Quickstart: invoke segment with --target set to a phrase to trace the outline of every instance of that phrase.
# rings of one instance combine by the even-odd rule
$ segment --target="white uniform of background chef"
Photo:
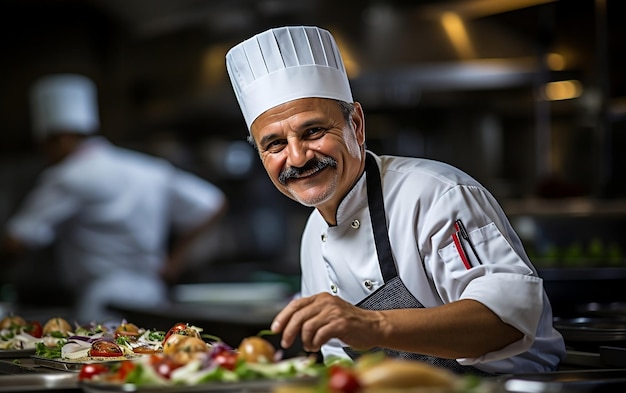
[[[117,147],[102,137],[94,135],[99,130],[99,122],[96,87],[90,79],[76,74],[61,74],[45,77],[37,81],[31,92],[31,106],[36,137],[48,152],[53,163],[41,175],[34,189],[29,193],[18,211],[8,222],[6,228],[8,235],[5,243],[9,248],[38,247],[53,244],[62,270],[60,275],[65,286],[74,293],[77,303],[76,316],[80,322],[101,321],[112,314],[105,309],[108,303],[143,306],[157,306],[167,300],[166,279],[175,280],[187,245],[222,214],[226,206],[226,196],[215,186],[196,176],[178,169],[165,160]],[[172,249],[167,248],[170,233],[179,234],[180,242]]]
[[[369,332],[378,333],[373,326],[357,322],[377,318],[320,294],[329,293],[365,310],[436,308],[443,305],[481,303],[505,323],[517,329],[520,339],[476,357],[447,359],[378,346],[393,356],[420,359],[461,372],[493,373],[553,371],[565,354],[563,339],[553,327],[551,307],[537,273],[525,253],[521,243],[497,202],[480,184],[463,172],[446,164],[417,158],[379,156],[365,151],[363,143],[355,154],[354,145],[364,131],[364,119],[358,102],[352,115],[359,118],[348,123],[313,97],[353,103],[352,95],[341,56],[332,36],[325,30],[312,27],[284,27],[263,32],[232,48],[226,56],[229,75],[253,141],[274,184],[285,194],[295,199],[307,197],[317,189],[336,190],[338,186],[324,187],[314,174],[319,171],[341,174],[318,175],[340,183],[353,166],[363,165],[347,193],[341,195],[337,207],[331,195],[316,204],[303,233],[301,251],[302,295],[277,316],[272,327],[276,331],[301,330],[304,342],[306,322],[322,326],[325,334],[344,334],[344,341]],[[295,183],[296,191],[280,180],[278,166],[286,170],[296,152],[304,170],[296,173],[305,180]],[[332,337],[321,348],[324,357],[358,355],[340,340]],[[490,337],[481,337],[480,321],[471,321],[475,336],[467,336],[463,323],[450,321],[456,325],[455,336],[488,343]],[[334,165],[306,166],[311,162],[330,157],[339,163]],[[443,353],[455,352],[445,341],[432,345]],[[420,312],[406,311],[404,320],[418,319]],[[352,316],[338,324],[339,309]],[[308,327],[307,340],[316,336]],[[360,332],[344,328],[354,325]],[[330,307],[337,308],[336,312],[325,312]],[[383,322],[393,323],[390,317]]]

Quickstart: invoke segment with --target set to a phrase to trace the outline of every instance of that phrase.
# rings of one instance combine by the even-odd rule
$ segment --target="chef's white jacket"
[[[226,198],[218,188],[196,176],[178,169],[165,160],[114,146],[102,137],[92,137],[85,140],[78,150],[58,164],[45,170],[17,213],[8,222],[7,229],[10,234],[33,247],[48,245],[54,242],[66,285],[78,292],[83,303],[79,312],[84,317],[100,317],[102,305],[108,301],[123,301],[127,304],[157,305],[166,300],[166,288],[159,276],[159,271],[166,259],[168,237],[171,230],[175,232],[199,224],[220,209]]]
[[[546,296],[541,279],[525,253],[523,246],[498,203],[490,193],[475,180],[458,169],[446,164],[425,159],[385,156],[375,156],[381,171],[383,194],[390,240],[399,275],[413,296],[426,307],[432,307],[463,299],[472,299],[480,302],[497,314],[502,320],[520,330],[524,335],[522,339],[506,347],[477,358],[456,359],[461,365],[472,365],[484,371],[498,373],[542,372],[555,369],[565,353],[563,338],[553,327],[551,306]],[[384,284],[378,261],[367,202],[365,173],[337,208],[337,226],[329,226],[317,210],[312,212],[303,234],[301,252],[302,283],[301,296],[307,296],[327,291],[355,305]],[[466,246],[473,267],[466,269],[452,239],[455,219],[462,219],[483,265],[475,260],[470,248]],[[336,356],[347,357],[339,340],[334,339],[322,347],[323,357]]]

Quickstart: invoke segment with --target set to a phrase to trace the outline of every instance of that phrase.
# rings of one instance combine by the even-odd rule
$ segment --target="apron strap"
[[[388,234],[386,215],[384,206],[380,172],[374,157],[366,152],[366,160],[365,167],[367,175],[367,193],[370,217],[372,224],[375,243],[382,275],[385,283],[389,281],[398,275],[392,252]]]

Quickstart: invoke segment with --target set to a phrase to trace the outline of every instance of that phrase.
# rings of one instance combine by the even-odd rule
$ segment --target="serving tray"
[[[35,356],[31,356],[34,363],[40,366],[46,367],[58,370],[75,372],[79,372],[83,365],[91,363],[97,363],[118,362],[124,359],[117,358],[113,358],[109,359],[105,358],[100,358],[86,361],[84,360],[54,359],[47,358]]]

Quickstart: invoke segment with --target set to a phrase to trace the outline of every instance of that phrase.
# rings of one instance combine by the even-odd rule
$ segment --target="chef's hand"
[[[272,331],[276,333],[282,333],[281,346],[286,349],[291,346],[300,333],[304,351],[313,352],[319,351],[322,345],[333,338],[337,338],[354,348],[363,350],[375,346],[374,339],[374,329],[381,321],[380,313],[359,308],[335,296],[325,293],[321,293],[316,295],[292,300],[274,319],[271,326]]]

